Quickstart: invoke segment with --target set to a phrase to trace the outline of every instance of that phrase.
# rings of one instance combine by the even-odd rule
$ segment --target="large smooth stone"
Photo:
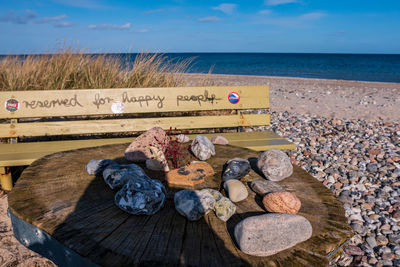
[[[249,161],[245,159],[239,158],[235,158],[230,160],[226,163],[226,167],[224,172],[222,176],[224,182],[230,179],[240,179],[247,175],[250,172],[251,168]]]
[[[158,127],[154,127],[140,135],[131,143],[125,151],[125,159],[136,162],[143,162],[147,159],[152,158],[153,155],[150,149],[151,146],[155,147],[159,150],[165,153],[165,150],[168,146],[170,141],[166,133],[162,128]]]
[[[134,164],[124,165],[114,164],[114,163],[108,165],[103,171],[103,176],[104,180],[111,189],[119,188],[125,185],[130,179],[139,178],[146,179],[150,179],[140,166]]]
[[[196,157],[201,160],[206,160],[210,158],[211,156],[215,155],[215,148],[213,144],[211,142],[206,136],[198,135],[194,138],[194,139],[191,145],[191,150]]]
[[[235,226],[234,233],[235,238],[240,250],[247,254],[257,256],[269,256],[291,247],[310,238],[312,234],[312,227],[309,221],[302,216],[290,214],[268,214],[246,218]]]
[[[286,191],[283,187],[276,183],[272,181],[264,180],[255,180],[251,182],[250,186],[252,190],[258,194],[258,195],[263,196],[269,193],[280,192],[284,192]]]
[[[297,196],[289,192],[277,192],[273,193],[270,193],[264,196],[263,200],[263,204],[267,211],[277,213],[284,213],[297,214],[301,206],[301,202],[297,197]]]
[[[148,215],[153,215],[163,207],[166,197],[166,192],[165,188],[160,181],[151,179],[145,178],[134,177],[127,182],[116,194],[114,199],[115,203],[119,208],[128,213],[137,215],[141,214]]]
[[[215,207],[215,213],[218,218],[226,222],[227,221],[228,221],[231,216],[236,213],[236,207],[229,199],[225,197],[222,197],[216,202]]]
[[[232,202],[238,202],[243,200],[247,198],[248,196],[248,192],[244,184],[238,180],[232,179],[227,181],[224,184],[224,189],[228,192],[229,198]]]
[[[211,139],[211,141],[213,144],[222,145],[228,145],[229,143],[229,142],[224,136],[218,135],[217,136],[213,136]]]
[[[206,178],[214,175],[215,174],[214,170],[211,165],[205,162],[201,162],[197,163],[192,163],[185,166],[181,168],[172,170],[166,174],[166,179],[169,185],[177,186],[181,185],[182,186],[195,186],[193,185],[204,183]]]
[[[257,167],[262,171],[266,178],[272,181],[280,181],[292,175],[293,171],[293,167],[291,163],[290,159],[285,153],[278,149],[271,149],[266,151],[259,155],[257,163]]]
[[[210,211],[214,209],[216,201],[214,197],[205,189],[201,190],[182,190],[174,194],[174,199],[175,209],[183,216],[187,218],[188,220],[193,221],[199,220],[199,219]]]

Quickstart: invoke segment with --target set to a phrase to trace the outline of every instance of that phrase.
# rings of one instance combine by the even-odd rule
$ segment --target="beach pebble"
[[[266,210],[270,212],[279,213],[284,213],[297,214],[301,206],[301,202],[293,193],[287,192],[273,192],[275,193],[270,193],[264,196],[263,200],[263,204]]]
[[[156,180],[149,179],[144,178],[134,177],[127,182],[116,194],[114,199],[115,203],[119,208],[128,213],[137,215],[141,214],[148,215],[153,215],[163,207],[166,197],[166,192],[165,188],[160,181]]]
[[[239,158],[235,158],[230,160],[226,163],[226,166],[222,176],[224,182],[230,179],[240,179],[247,175],[250,172],[251,168],[249,161],[245,159]]]
[[[233,179],[225,181],[223,186],[225,190],[228,194],[229,195],[229,199],[233,202],[238,202],[243,200],[247,198],[248,196],[248,192],[244,184],[238,180]]]
[[[283,187],[276,183],[272,181],[264,180],[253,180],[250,185],[251,189],[259,195],[263,197],[265,195],[269,193],[278,192],[284,192],[285,190]]]
[[[210,158],[211,156],[215,155],[215,150],[214,146],[211,142],[206,136],[198,135],[194,138],[194,139],[191,146],[191,150],[196,157],[201,160],[206,160]]]
[[[188,220],[193,221],[199,220],[199,219],[210,211],[214,209],[216,201],[214,197],[210,193],[210,192],[205,189],[201,190],[182,190],[174,194],[174,199],[175,209],[183,216],[187,218]]]
[[[187,135],[183,134],[180,134],[176,136],[176,141],[180,143],[186,143],[190,141],[190,139]]]
[[[217,136],[213,136],[211,139],[211,141],[213,144],[220,145],[225,145],[229,144],[229,142],[224,136],[218,135]]]
[[[169,185],[180,186],[178,185],[185,186],[193,186],[205,182],[206,178],[213,176],[215,174],[214,170],[211,165],[205,162],[201,162],[199,163],[192,163],[185,166],[181,168],[172,170],[166,174],[166,179]]]
[[[285,153],[278,149],[271,149],[266,151],[259,155],[257,163],[257,167],[262,171],[266,178],[272,181],[280,181],[292,175],[293,171],[293,167],[291,163],[290,159]]]
[[[312,234],[312,227],[309,221],[302,216],[290,214],[281,214],[275,213],[249,217],[240,222],[235,226],[234,233],[235,238],[240,250],[247,254],[255,256],[269,256],[291,247],[310,238]]]
[[[216,202],[215,207],[215,213],[217,217],[225,222],[229,220],[229,219],[236,211],[236,207],[229,199],[225,197],[222,197]]]
[[[158,127],[154,127],[138,136],[128,147],[125,151],[125,159],[136,162],[143,162],[147,159],[154,157],[149,147],[155,147],[164,153],[166,148],[167,148],[169,143],[169,139],[166,133],[162,128]]]

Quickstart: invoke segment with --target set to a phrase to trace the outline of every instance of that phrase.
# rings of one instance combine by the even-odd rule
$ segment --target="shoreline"
[[[381,120],[394,122],[400,120],[400,83],[373,82],[321,79],[267,76],[228,75],[221,74],[185,74],[185,84],[192,86],[198,84],[206,79],[209,85],[269,85],[270,89],[270,101],[271,111],[280,112],[288,111],[303,114],[322,116],[327,118],[346,119],[361,119],[370,121]]]

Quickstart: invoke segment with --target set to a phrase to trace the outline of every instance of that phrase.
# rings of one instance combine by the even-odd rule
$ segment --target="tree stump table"
[[[249,196],[246,200],[236,203],[238,212],[226,223],[220,220],[211,212],[197,222],[191,222],[181,216],[174,208],[173,198],[169,197],[160,211],[153,216],[139,215],[131,215],[120,210],[114,203],[115,192],[105,184],[102,177],[97,177],[87,174],[85,166],[92,159],[114,159],[120,163],[129,163],[123,157],[124,151],[128,144],[121,144],[75,150],[48,155],[36,161],[25,170],[9,195],[9,206],[15,237],[27,247],[50,259],[60,266],[174,266],[178,265],[205,266],[319,266],[328,265],[329,259],[352,235],[352,231],[347,222],[342,205],[327,188],[302,169],[294,165],[294,174],[280,182],[289,192],[294,192],[301,201],[302,205],[299,213],[311,222],[313,229],[312,237],[308,240],[272,256],[264,257],[251,256],[241,252],[235,244],[233,230],[236,224],[247,217],[266,213],[261,204],[261,198],[248,188],[248,182],[261,177],[253,170],[243,180],[249,190]],[[232,146],[216,146],[216,155],[207,161],[217,171],[213,180],[221,185],[221,176],[224,163],[233,157],[248,158],[253,164],[260,152]],[[163,173],[148,172],[150,178],[164,180]]]

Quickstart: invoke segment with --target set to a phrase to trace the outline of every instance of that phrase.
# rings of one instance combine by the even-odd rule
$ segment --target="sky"
[[[278,53],[373,53],[400,54],[400,0],[285,0],[219,1],[199,0],[195,1],[183,0],[133,0],[129,1],[85,0],[0,0],[0,54],[50,53],[66,47],[76,48],[92,53],[118,53],[146,51],[157,52],[255,52]]]

